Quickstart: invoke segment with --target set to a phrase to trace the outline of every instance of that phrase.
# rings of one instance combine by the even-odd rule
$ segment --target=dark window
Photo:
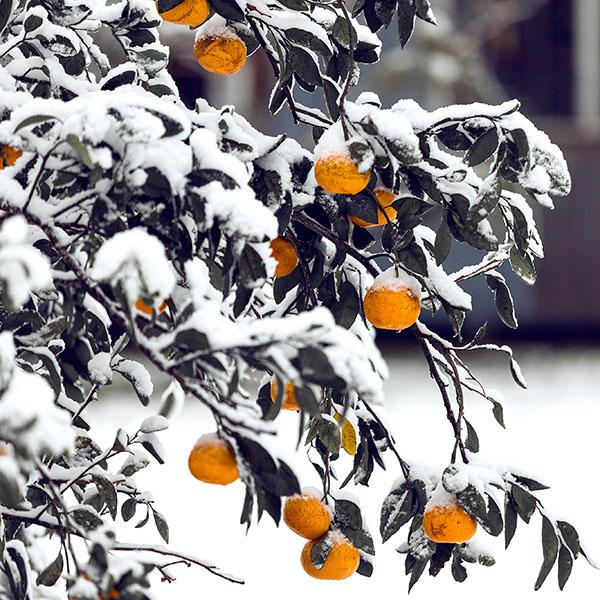
[[[486,31],[477,32],[484,35],[486,40],[485,48],[490,65],[497,75],[509,96],[518,97],[523,103],[525,113],[549,116],[570,116],[573,110],[572,93],[573,74],[572,63],[572,0],[522,0],[516,4],[513,0],[496,0],[488,2],[492,17],[484,20]],[[472,12],[477,4],[469,0],[461,0],[459,5],[462,12]],[[533,12],[522,21],[510,22],[516,18],[515,9],[527,14]]]

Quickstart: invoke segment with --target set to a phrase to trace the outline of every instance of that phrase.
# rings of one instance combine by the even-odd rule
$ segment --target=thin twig
[[[371,258],[363,255],[351,245],[337,237],[333,232],[328,229],[304,214],[305,213],[297,212],[293,215],[293,220],[303,225],[334,243],[337,247],[342,249],[348,254],[354,258],[365,267],[368,272],[375,277],[380,274],[378,268],[371,263]]]

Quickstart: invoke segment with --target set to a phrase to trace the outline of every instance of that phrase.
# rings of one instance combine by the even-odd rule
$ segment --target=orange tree
[[[560,150],[519,111],[519,104],[451,106],[428,112],[409,99],[384,108],[375,92],[352,93],[362,64],[378,62],[381,46],[376,32],[396,20],[402,46],[408,42],[417,20],[436,23],[428,0],[358,0],[351,11],[344,1],[282,0],[247,2],[239,0],[0,0],[0,290],[0,598],[148,598],[150,572],[172,580],[169,563],[193,564],[236,582],[209,562],[181,554],[165,545],[136,545],[122,541],[118,523],[138,517],[140,528],[151,521],[168,544],[169,525],[149,493],[138,488],[134,474],[164,457],[159,438],[173,407],[187,397],[207,406],[216,423],[191,450],[190,471],[200,480],[225,485],[239,478],[247,488],[241,520],[245,525],[266,512],[279,523],[284,498],[286,522],[310,538],[302,554],[302,566],[313,577],[335,579],[373,572],[374,543],[358,506],[339,490],[349,484],[366,485],[387,454],[398,462],[398,483],[383,502],[380,531],[384,542],[402,529],[410,587],[427,570],[434,576],[448,563],[456,580],[466,579],[465,563],[494,563],[471,539],[477,527],[510,543],[518,522],[542,516],[543,561],[537,588],[556,564],[562,589],[581,550],[576,529],[547,513],[535,494],[543,485],[517,472],[488,468],[474,460],[480,444],[466,402],[473,393],[488,400],[497,423],[504,426],[502,405],[471,370],[465,357],[479,350],[505,353],[517,384],[526,385],[509,347],[484,343],[485,326],[469,341],[460,334],[472,301],[460,283],[475,277],[485,278],[503,323],[517,327],[511,294],[499,269],[504,263],[530,285],[543,250],[531,207],[569,193],[570,177]],[[415,337],[439,392],[454,439],[449,465],[429,472],[409,464],[378,413],[386,367],[374,345],[372,324]],[[288,136],[264,136],[230,107],[215,109],[200,99],[192,111],[183,105],[167,69],[168,51],[160,42],[161,17],[198,30],[193,48],[201,67],[224,77],[245,67],[257,52],[267,57],[276,80],[268,105],[274,113],[286,106],[295,122],[311,128],[316,146],[308,150]],[[154,389],[144,362],[169,378],[159,415],[149,414],[136,431],[117,430],[111,445],[98,444],[86,408],[120,375],[146,406]],[[321,492],[302,493],[295,473],[265,446],[281,407],[299,411],[299,440],[323,483]],[[450,273],[443,267],[453,243],[467,244],[480,253],[480,262]],[[446,313],[456,335],[446,340],[418,320],[421,310]],[[298,101],[298,88],[324,97],[323,110]],[[354,457],[349,474],[339,473],[337,461],[343,452]],[[256,392],[255,373],[265,377]]]

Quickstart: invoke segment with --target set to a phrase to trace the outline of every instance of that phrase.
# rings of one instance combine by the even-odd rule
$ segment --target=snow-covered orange
[[[157,10],[164,20],[172,23],[197,27],[206,21],[210,13],[210,8],[207,0],[159,0],[156,2]]]
[[[217,29],[199,33],[196,38],[194,49],[197,60],[204,69],[212,73],[224,75],[231,75],[236,73],[242,69],[246,61],[247,56],[247,52],[245,44],[232,30]]]
[[[396,197],[393,193],[383,188],[377,188],[374,193],[380,205],[377,209],[377,222],[370,222],[353,215],[350,218],[355,225],[362,227],[369,227],[388,224],[388,220],[392,221],[396,218],[397,211],[392,205]]]
[[[408,328],[415,324],[419,316],[421,307],[420,296],[420,287],[416,279],[403,273],[396,273],[393,267],[378,276],[367,292],[363,301],[364,314],[368,321],[377,328],[396,331]]]
[[[270,242],[271,254],[277,263],[275,271],[275,277],[285,277],[294,271],[298,263],[298,256],[294,245],[289,241],[281,237],[278,237]]]
[[[335,531],[330,534],[331,549],[323,565],[320,570],[311,562],[311,549],[317,540],[309,541],[304,547],[301,556],[301,563],[307,574],[316,579],[329,580],[342,580],[351,576],[358,568],[360,561],[360,555],[357,549],[339,531]]]
[[[238,479],[239,475],[235,454],[230,444],[225,440],[219,437],[217,433],[204,434],[196,443],[189,456],[188,465],[190,471],[195,478],[201,481],[212,484],[227,485]]]
[[[154,314],[155,310],[152,306],[149,305],[141,299],[137,299],[135,304],[135,308],[140,312],[146,315],[151,316]],[[158,314],[161,314],[167,310],[168,306],[167,302],[163,302],[160,306],[158,310]]]
[[[282,403],[282,408],[286,410],[300,410],[299,404],[297,403],[294,385],[292,382],[287,382],[285,386],[285,391]],[[277,380],[274,378],[271,382],[270,389],[270,393],[272,401],[275,402],[277,398],[278,387]]]
[[[325,504],[316,496],[308,492],[294,495],[286,499],[283,509],[283,519],[287,526],[298,535],[311,540],[319,538],[326,533],[330,526],[331,520],[330,514]]]
[[[478,522],[457,503],[452,503],[445,505],[438,505],[428,506],[425,511],[423,517],[423,528],[428,537],[433,541],[439,543],[462,543],[467,541],[472,538],[476,531]]]
[[[0,169],[2,169],[6,166],[13,166],[16,162],[22,155],[22,151],[8,145],[3,145],[0,154]]]
[[[333,194],[346,194],[351,195],[356,194],[365,189],[369,182],[370,176],[370,170],[363,172],[360,171],[358,165],[354,162],[349,154],[337,153],[324,156],[316,159],[314,167],[315,177],[320,187]]]

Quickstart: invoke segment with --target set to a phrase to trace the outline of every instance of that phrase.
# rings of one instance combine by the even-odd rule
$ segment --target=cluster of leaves
[[[406,573],[410,574],[409,591],[429,566],[429,575],[436,576],[449,562],[453,578],[458,582],[464,582],[468,576],[464,563],[476,563],[486,566],[495,565],[495,559],[486,551],[480,550],[475,542],[457,544],[432,542],[423,531],[423,516],[434,489],[439,486],[456,497],[458,505],[471,515],[488,534],[498,537],[504,531],[506,549],[511,542],[517,527],[518,519],[528,524],[536,511],[541,516],[543,561],[535,586],[536,591],[542,586],[558,559],[557,575],[559,588],[563,589],[571,574],[573,563],[580,554],[586,556],[580,546],[578,533],[572,525],[564,521],[556,521],[546,513],[541,503],[532,492],[549,489],[533,479],[508,472],[499,477],[495,474],[484,483],[456,486],[457,475],[467,468],[450,465],[442,474],[441,478],[424,480],[412,475],[393,488],[383,503],[380,524],[380,531],[384,543],[408,524],[407,541],[399,546],[397,551],[406,555],[405,563]]]
[[[334,501],[332,528],[340,532],[359,550],[360,560],[357,573],[366,577],[370,577],[373,571],[372,558],[375,554],[374,542],[369,532],[365,529],[360,508],[353,500],[339,498]],[[332,546],[327,532],[315,542],[311,549],[311,562],[319,569],[326,561]]]
[[[270,102],[274,112],[286,101],[296,120],[311,124],[315,140],[339,133],[353,161],[372,174],[367,190],[356,196],[333,196],[315,186],[313,155],[290,138],[264,136],[230,108],[218,110],[199,100],[194,111],[184,108],[166,68],[168,52],[159,42],[155,3],[90,0],[0,0],[0,143],[18,149],[23,156],[0,173],[0,329],[16,357],[7,374],[41,381],[66,444],[46,447],[42,417],[15,422],[10,413],[11,384],[0,367],[0,441],[10,444],[0,460],[0,538],[3,561],[0,583],[16,598],[40,597],[40,586],[68,585],[70,598],[109,597],[114,588],[125,598],[145,598],[149,570],[162,568],[160,562],[132,561],[131,571],[116,570],[114,554],[133,547],[115,542],[112,525],[119,517],[128,522],[141,510],[140,527],[152,520],[166,542],[169,527],[148,493],[138,490],[132,476],[152,458],[163,461],[157,432],[167,426],[165,418],[152,416],[131,436],[119,430],[110,449],[96,444],[86,410],[117,374],[128,380],[142,404],[147,405],[154,390],[146,367],[126,354],[131,349],[172,380],[163,397],[163,416],[185,396],[198,400],[211,410],[219,433],[234,449],[246,491],[241,520],[245,525],[266,512],[279,523],[282,498],[300,490],[294,472],[259,441],[279,413],[286,382],[293,382],[300,407],[299,431],[329,501],[343,449],[354,461],[341,485],[368,485],[376,464],[384,469],[383,452],[393,451],[410,486],[395,494],[385,510],[413,518],[415,547],[426,554],[409,554],[409,570],[416,581],[429,561],[435,574],[449,557],[418,534],[427,494],[396,449],[393,438],[370,404],[380,399],[384,366],[362,312],[362,299],[382,259],[417,278],[425,292],[424,308],[446,310],[458,336],[471,300],[458,284],[468,278],[485,275],[503,322],[517,325],[509,289],[497,268],[506,261],[529,284],[536,278],[532,260],[543,253],[528,201],[549,205],[551,196],[568,193],[569,177],[560,151],[517,111],[518,105],[453,107],[430,113],[405,100],[386,110],[371,92],[350,103],[347,97],[358,76],[357,64],[377,61],[380,45],[374,33],[397,16],[402,44],[409,40],[416,18],[434,21],[427,0],[357,3],[352,18],[343,2],[323,3],[301,0],[241,6],[233,0],[212,0],[209,5],[243,38],[250,52],[263,48],[278,78]],[[464,414],[464,390],[490,399],[496,419],[503,425],[501,404],[472,374],[457,352],[491,348],[509,354],[514,378],[523,383],[510,349],[482,344],[483,329],[469,345],[456,346],[419,325],[414,329],[442,397],[455,437],[454,457],[479,450],[477,433]],[[370,576],[374,547],[356,503],[336,498],[334,524],[361,552],[360,574]],[[351,225],[349,215],[373,220],[379,207],[375,189],[382,186],[396,194],[396,216],[381,228],[379,241],[369,230]],[[549,552],[544,569],[549,570],[558,556],[562,582],[570,558],[577,558],[572,535],[553,525],[556,539],[544,528]],[[268,242],[279,235],[292,243],[300,260],[288,277],[274,278]],[[450,275],[442,267],[454,239],[485,253],[481,262]],[[51,563],[40,565],[32,524],[60,540],[60,553]],[[308,91],[323,90],[329,116],[296,102],[294,84]],[[266,384],[256,398],[247,391],[247,377],[257,371],[279,383],[275,402]],[[495,535],[499,512],[490,495],[477,519]],[[473,555],[469,548],[450,548],[458,574]],[[423,223],[436,209],[442,218],[437,233]],[[83,538],[88,550],[83,560],[69,540]],[[482,504],[464,493],[460,502],[476,513]],[[33,247],[25,238],[21,218],[37,233]],[[326,559],[327,545],[315,544],[316,564]],[[173,551],[140,546],[137,550],[178,557]],[[458,411],[452,407],[445,377],[453,383]],[[179,556],[180,561],[223,573],[192,558]],[[117,55],[100,46],[107,38],[121,49]],[[127,458],[115,471],[113,458]],[[511,499],[520,484],[512,482]]]

